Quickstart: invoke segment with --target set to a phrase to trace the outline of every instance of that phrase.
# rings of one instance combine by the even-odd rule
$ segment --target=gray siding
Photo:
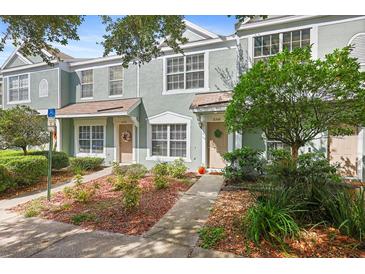
[[[6,66],[5,68],[12,68],[21,66],[26,65],[26,63],[20,59],[17,55],[15,55]]]

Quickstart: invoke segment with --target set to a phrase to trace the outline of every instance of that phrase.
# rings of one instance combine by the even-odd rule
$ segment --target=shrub
[[[70,165],[72,170],[76,173],[80,173],[91,170],[95,170],[101,167],[102,164],[104,160],[103,158],[91,157],[78,157],[76,158],[70,158]]]
[[[26,218],[35,217],[39,215],[42,211],[44,208],[42,201],[44,199],[38,199],[31,201],[26,207],[25,212],[24,210],[24,215]]]
[[[140,179],[144,177],[148,171],[146,167],[144,165],[140,164],[132,164],[128,166],[126,172],[125,171],[125,176],[132,177],[136,179]]]
[[[98,187],[97,183],[92,186],[90,186],[82,185],[83,178],[80,174],[76,175],[74,179],[75,183],[75,187],[66,187],[63,189],[63,193],[67,199],[73,199],[78,202],[82,203],[86,203],[90,201],[93,197],[95,194],[96,190]]]
[[[225,236],[224,228],[222,227],[203,227],[198,231],[199,237],[201,241],[201,247],[208,249],[213,248],[218,242],[222,240]]]
[[[289,237],[294,238],[298,236],[299,232],[299,227],[292,216],[293,210],[291,207],[286,207],[270,199],[269,200],[256,203],[255,205],[249,208],[243,219],[242,227],[247,238],[258,244],[262,238],[273,243],[283,243],[283,241]]]
[[[82,213],[74,215],[71,218],[71,222],[76,225],[79,225],[84,222],[89,221],[94,221],[96,220],[96,216],[88,213]]]
[[[169,176],[171,176],[175,178],[183,178],[187,170],[187,166],[184,163],[183,159],[179,158],[180,159],[175,159],[173,162],[168,165],[168,172]]]
[[[163,189],[168,187],[168,181],[167,177],[163,175],[158,175],[160,176],[154,176],[153,181],[156,188],[157,189]]]
[[[228,162],[223,172],[224,177],[229,180],[234,181],[238,181],[245,180],[254,181],[258,179],[262,175],[264,170],[265,162],[262,158],[262,152],[252,149],[248,147],[242,147],[244,148],[234,150],[234,151],[226,153],[224,156],[224,160]]]
[[[14,176],[14,181],[19,185],[29,185],[38,181],[42,177],[47,175],[47,168],[48,164],[46,158],[42,156],[29,156],[25,157],[15,158],[8,161],[5,165],[8,169]]]
[[[12,179],[11,174],[7,168],[5,166],[1,165],[0,166],[0,192],[2,192],[9,188],[13,187],[14,185],[14,183]]]
[[[127,170],[128,169],[126,165],[122,165],[122,166],[117,162],[113,162],[112,165],[112,171],[113,175],[120,176],[118,175],[124,176]]]
[[[163,163],[159,163],[155,165],[152,169],[152,171],[153,175],[158,176],[168,176],[169,174],[169,168],[168,163],[164,162]]]
[[[52,169],[58,170],[68,167],[70,164],[69,158],[67,154],[64,152],[52,151]],[[46,157],[48,160],[49,152],[47,151],[33,151],[28,154],[30,155],[42,155]]]
[[[135,208],[139,205],[141,197],[141,189],[139,186],[138,181],[137,179],[133,177],[124,176],[118,176],[116,181],[115,184],[115,189],[117,190],[121,190],[123,193],[122,203],[125,209],[127,210],[131,210]]]

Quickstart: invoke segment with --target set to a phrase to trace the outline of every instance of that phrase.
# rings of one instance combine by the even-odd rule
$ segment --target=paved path
[[[220,176],[206,175],[194,184],[162,219],[152,227],[150,231],[141,236],[132,236],[99,231],[87,231],[77,226],[35,218],[26,218],[5,212],[4,208],[29,200],[30,198],[19,198],[6,201],[0,201],[0,257],[176,257],[236,257],[231,254],[202,249],[195,246],[198,239],[197,231],[205,222],[209,214],[210,209],[220,190],[224,179]],[[90,180],[109,174],[107,170],[90,175]],[[45,194],[43,193],[33,197],[38,197]]]

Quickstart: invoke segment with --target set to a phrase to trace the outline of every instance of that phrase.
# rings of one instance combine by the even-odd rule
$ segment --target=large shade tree
[[[117,54],[123,56],[123,64],[126,68],[131,62],[141,64],[148,62],[153,58],[160,56],[162,53],[161,46],[169,46],[175,53],[182,52],[180,45],[186,43],[187,39],[183,37],[185,27],[184,16],[176,15],[128,15],[119,17],[101,16],[101,20],[105,25],[105,33],[103,42],[101,43],[104,47],[104,55]],[[32,55],[40,55],[44,61],[51,64],[52,58],[45,53],[44,49],[50,52],[57,52],[58,50],[54,45],[56,44],[67,45],[70,40],[79,40],[78,28],[84,21],[84,16],[73,15],[68,16],[5,16],[0,15],[0,22],[5,25],[5,30],[0,35],[0,53],[4,48],[5,44],[10,42],[16,47],[21,46],[23,54],[27,56]],[[255,17],[251,15],[240,15],[235,18],[241,22],[248,18]]]
[[[26,156],[28,146],[36,146],[45,144],[48,140],[47,126],[46,121],[44,116],[40,116],[38,112],[32,109],[27,106],[18,106],[5,110],[0,110],[0,145],[3,149],[14,147],[21,148]]]
[[[241,132],[258,128],[262,129],[268,139],[280,141],[290,146],[293,158],[297,158],[299,148],[315,138],[319,134],[329,130],[337,135],[351,134],[355,126],[363,125],[365,121],[365,91],[364,86],[365,74],[359,70],[359,65],[356,59],[351,57],[351,48],[336,49],[333,53],[327,55],[322,59],[312,59],[311,54],[311,47],[296,49],[292,52],[284,51],[270,58],[266,61],[259,61],[251,69],[241,76],[240,80],[234,90],[233,98],[225,114],[226,122],[229,130]]]

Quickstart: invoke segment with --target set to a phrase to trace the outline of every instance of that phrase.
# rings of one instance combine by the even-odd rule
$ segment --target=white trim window
[[[123,92],[123,67],[120,65],[116,66],[113,66],[109,67],[109,96],[121,96]]]
[[[152,127],[152,156],[156,156],[177,157],[186,158],[187,154],[187,124],[153,124]]]
[[[23,75],[11,76],[8,79],[8,102],[14,103],[25,102],[26,102],[30,100],[29,89],[29,74],[21,74]]]
[[[104,141],[105,137],[104,132],[104,126],[102,125],[80,125],[78,128],[78,153],[89,154],[100,154],[104,153]]]
[[[310,45],[310,28],[305,28],[307,29],[295,30],[286,32],[270,34],[261,36],[254,37],[254,47],[253,52],[254,64],[261,60],[265,60],[281,51],[286,49],[292,51],[293,49],[308,46]]]
[[[85,70],[81,71],[81,98],[92,98],[93,96],[93,70],[91,69],[89,70]]]
[[[165,77],[167,91],[176,90],[195,89],[204,88],[206,79],[205,74],[205,58],[206,58],[204,53],[190,55],[166,58],[166,79]]]

